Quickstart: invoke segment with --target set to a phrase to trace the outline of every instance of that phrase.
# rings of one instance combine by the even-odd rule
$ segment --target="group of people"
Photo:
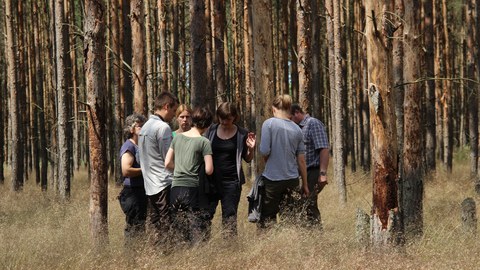
[[[144,234],[147,216],[154,232],[154,240],[157,246],[169,248],[174,242],[195,243],[209,239],[211,223],[219,203],[221,204],[223,230],[225,237],[235,236],[237,232],[237,213],[245,177],[242,167],[243,161],[251,162],[254,156],[256,141],[255,134],[237,125],[239,115],[235,104],[228,102],[221,103],[215,111],[216,123],[212,125],[215,116],[205,107],[191,108],[185,104],[180,105],[178,99],[170,92],[161,92],[155,100],[153,113],[147,121],[144,116],[134,113],[126,118],[124,133],[126,140],[120,150],[121,170],[124,179],[123,188],[119,196],[120,204],[126,216],[125,238],[127,244]],[[265,169],[260,177],[263,182],[261,209],[258,227],[262,229],[270,227],[274,223],[281,208],[293,205],[288,199],[301,180],[301,190],[306,202],[306,217],[312,225],[320,225],[320,214],[317,204],[317,195],[327,183],[327,171],[329,155],[329,145],[324,125],[319,120],[309,116],[287,95],[277,96],[272,105],[273,117],[263,123],[259,150],[265,160]],[[172,132],[169,124],[176,117],[178,129]]]

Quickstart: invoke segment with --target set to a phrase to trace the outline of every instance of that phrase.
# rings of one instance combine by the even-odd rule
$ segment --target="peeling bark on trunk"
[[[366,16],[366,36],[369,83],[368,90],[370,109],[370,120],[372,136],[373,174],[373,198],[371,226],[372,230],[372,242],[375,247],[384,247],[394,245],[396,240],[395,235],[398,229],[397,173],[397,145],[394,104],[392,84],[391,33],[392,28],[391,21],[392,3],[382,3],[372,0],[367,0],[365,4]]]

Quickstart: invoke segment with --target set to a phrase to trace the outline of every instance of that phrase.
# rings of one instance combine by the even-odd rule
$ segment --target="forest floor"
[[[255,224],[247,222],[247,203],[246,196],[250,187],[250,183],[245,184],[239,209],[238,236],[235,240],[225,240],[221,235],[219,214],[214,218],[212,240],[196,247],[175,251],[168,255],[161,255],[147,244],[135,252],[125,252],[123,235],[124,217],[116,198],[121,189],[113,184],[109,184],[109,243],[101,253],[92,248],[89,227],[89,181],[85,170],[77,172],[72,183],[71,201],[65,205],[57,201],[53,191],[42,193],[32,179],[27,182],[22,192],[16,193],[11,192],[8,180],[0,189],[0,269],[293,269],[480,269],[480,242],[477,238],[463,234],[461,223],[461,201],[470,196],[480,203],[480,197],[475,195],[472,181],[469,176],[469,160],[467,151],[461,151],[455,154],[454,170],[451,175],[446,174],[439,163],[437,172],[425,178],[424,215],[424,237],[406,243],[404,252],[376,252],[360,247],[355,238],[356,209],[360,208],[368,212],[371,207],[372,195],[372,182],[369,174],[347,170],[347,187],[348,201],[345,207],[341,207],[336,186],[333,182],[320,193],[319,200],[323,222],[323,232],[292,225],[282,224],[258,237]],[[334,180],[330,172],[330,181]]]

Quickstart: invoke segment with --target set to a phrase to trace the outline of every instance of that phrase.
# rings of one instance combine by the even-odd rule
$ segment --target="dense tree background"
[[[262,121],[271,116],[270,102],[276,94],[289,93],[309,113],[323,121],[328,129],[332,148],[334,174],[329,179],[337,183],[340,203],[347,201],[345,166],[371,173],[374,183],[374,209],[379,209],[380,228],[384,228],[389,211],[398,212],[405,222],[406,234],[421,235],[423,188],[423,176],[434,169],[451,173],[454,148],[470,148],[472,182],[478,177],[478,89],[479,85],[478,20],[479,4],[477,0],[425,0],[412,3],[402,0],[373,1],[331,0],[254,0],[123,0],[101,1],[59,0],[40,1],[1,0],[0,8],[0,162],[10,168],[11,178],[5,180],[3,166],[0,166],[0,183],[10,183],[13,191],[20,191],[25,181],[35,180],[41,190],[54,189],[62,199],[69,199],[70,182],[75,172],[87,165],[100,193],[104,188],[104,175],[108,172],[111,184],[119,181],[118,150],[122,142],[121,131],[125,117],[135,111],[146,114],[152,111],[154,97],[161,91],[171,91],[184,103],[209,106],[213,110],[220,101],[236,102],[241,112],[241,124],[259,134]],[[262,163],[257,157],[251,172],[259,172]],[[102,160],[92,159],[95,150],[102,155]],[[107,214],[93,211],[100,220]],[[103,194],[91,198],[101,202]],[[96,226],[105,230],[101,220]]]

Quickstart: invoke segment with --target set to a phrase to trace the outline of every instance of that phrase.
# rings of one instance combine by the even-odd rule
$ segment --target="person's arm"
[[[300,175],[302,179],[302,189],[305,196],[308,197],[310,193],[308,188],[307,175],[306,163],[305,158],[305,154],[300,154],[298,155],[297,156],[297,160],[298,168]]]
[[[165,167],[168,169],[173,170],[174,168],[174,149],[170,147],[166,155],[165,163]]]
[[[318,181],[320,185],[324,185],[328,184],[328,181],[326,173],[328,168],[329,160],[329,149],[327,148],[322,148],[320,151],[320,173]]]
[[[121,160],[122,176],[125,177],[135,177],[140,176],[142,175],[141,168],[136,168],[132,167],[135,160],[135,158],[132,153],[127,151],[122,155]]]
[[[213,165],[213,160],[212,155],[205,155],[204,157],[205,169],[205,173],[208,175],[212,175],[213,173],[214,168]]]
[[[259,150],[265,162],[266,163],[269,157],[271,150],[271,137],[269,123],[268,125],[265,121],[262,126],[260,143]]]

